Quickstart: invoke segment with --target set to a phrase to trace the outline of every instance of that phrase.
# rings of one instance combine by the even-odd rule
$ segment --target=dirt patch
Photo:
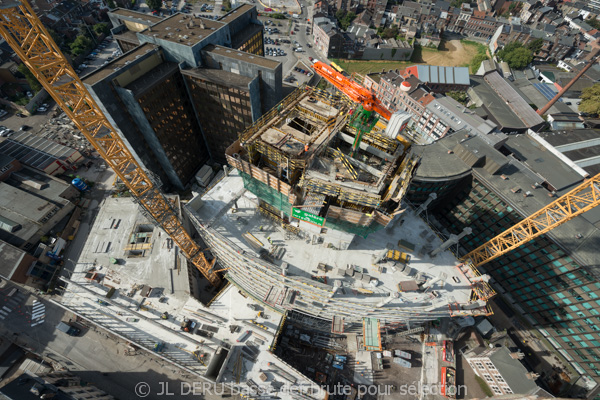
[[[424,48],[422,51],[421,55],[423,62],[430,65],[447,66],[468,66],[471,60],[477,53],[477,47],[470,45],[465,45],[459,40],[451,40],[449,41],[443,41],[438,51],[434,51]]]
[[[462,42],[458,40],[442,41],[439,50],[417,47],[410,62],[384,61],[333,60],[349,73],[355,72],[361,74],[365,74],[375,72],[381,72],[382,70],[403,69],[412,65],[425,64],[441,66],[468,66],[473,58],[477,53],[478,49],[476,45],[460,43]]]

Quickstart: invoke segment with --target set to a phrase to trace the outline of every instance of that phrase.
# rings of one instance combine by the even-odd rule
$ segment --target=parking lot
[[[80,76],[84,76],[94,71],[100,67],[107,64],[115,58],[121,55],[121,53],[115,41],[110,37],[99,43],[93,51],[86,57],[84,62],[75,70]]]

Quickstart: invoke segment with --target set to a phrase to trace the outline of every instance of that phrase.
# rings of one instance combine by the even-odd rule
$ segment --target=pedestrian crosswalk
[[[4,320],[13,310],[17,310],[22,315],[21,306],[20,305],[26,296],[26,294],[22,291],[17,290],[10,295],[6,296],[2,299],[0,311],[0,320]]]
[[[31,324],[32,327],[42,324],[45,320],[45,305],[37,300],[34,300],[32,305]]]

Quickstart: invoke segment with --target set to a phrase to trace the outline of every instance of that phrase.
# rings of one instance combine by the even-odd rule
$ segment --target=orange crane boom
[[[134,197],[140,204],[174,241],[185,255],[208,280],[214,286],[220,285],[221,279],[213,270],[214,261],[210,262],[206,259],[201,248],[186,230],[169,201],[159,190],[133,156],[75,72],[31,7],[25,0],[6,2],[0,7],[0,34],[6,41],[41,84],[124,183]]]
[[[355,102],[361,104],[366,111],[376,111],[380,116],[389,121],[391,114],[389,110],[369,91],[357,83],[351,80],[328,65],[320,61],[318,61],[313,64],[313,69],[320,75],[337,88],[348,96]]]

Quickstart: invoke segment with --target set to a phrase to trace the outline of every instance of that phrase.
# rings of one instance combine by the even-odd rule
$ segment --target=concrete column
[[[472,234],[472,230],[469,226],[463,229],[463,231],[458,235],[453,235],[455,234],[450,235],[450,238],[446,241],[439,247],[431,252],[430,256],[434,257],[441,252],[447,249],[451,246],[460,242],[458,241],[464,237],[464,236]]]
[[[437,194],[433,192],[431,194],[430,192],[428,199],[423,203],[421,205],[416,211],[416,214],[419,215],[424,211],[426,210],[429,205],[433,200],[437,199]]]

